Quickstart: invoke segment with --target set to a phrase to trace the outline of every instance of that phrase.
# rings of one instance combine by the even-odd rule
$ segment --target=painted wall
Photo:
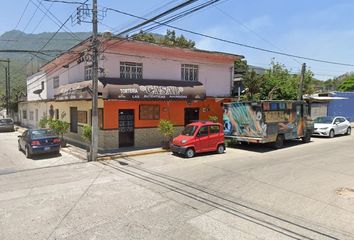
[[[118,111],[121,109],[134,109],[135,127],[136,128],[157,127],[159,120],[139,120],[139,111],[140,105],[160,105],[160,119],[166,119],[172,121],[173,124],[177,126],[184,126],[184,108],[199,108],[199,116],[200,120],[208,120],[209,116],[218,116],[219,121],[222,122],[223,109],[221,105],[221,100],[219,103],[214,99],[207,99],[204,101],[193,101],[190,105],[185,101],[128,101],[108,100],[104,101],[104,129],[118,129]]]
[[[328,107],[328,116],[343,116],[349,118],[351,122],[354,122],[354,92],[335,92],[330,95],[333,97],[341,97],[346,98],[348,99],[338,100],[333,100],[329,102]]]
[[[47,99],[48,90],[47,83],[47,79],[44,72],[39,72],[27,78],[27,101],[37,101],[43,99]],[[44,88],[41,94],[40,95],[32,93],[34,91],[42,88],[41,84],[42,80],[44,83]]]

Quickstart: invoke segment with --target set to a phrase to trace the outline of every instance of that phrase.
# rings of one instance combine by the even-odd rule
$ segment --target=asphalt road
[[[288,143],[286,148],[274,151],[262,146],[238,146],[234,148],[228,148],[226,153],[221,155],[211,154],[200,155],[193,159],[185,159],[165,153],[122,159],[118,161],[107,161],[91,163],[84,163],[66,154],[33,160],[28,160],[17,150],[15,133],[0,133],[0,239],[166,239],[354,239],[354,193],[350,190],[354,188],[354,136],[346,136],[329,139],[317,138],[309,144]]]

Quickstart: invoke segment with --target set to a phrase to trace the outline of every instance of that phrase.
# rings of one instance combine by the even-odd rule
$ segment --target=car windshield
[[[314,121],[314,123],[317,123],[328,124],[332,123],[334,118],[332,117],[317,117]]]
[[[0,123],[3,124],[11,124],[14,122],[10,119],[0,119]]]
[[[187,125],[183,131],[182,130],[182,135],[189,136],[193,136],[197,128],[197,126],[189,125],[188,126]]]
[[[46,129],[42,129],[40,130],[32,130],[31,135],[32,133],[32,138],[39,138],[51,136],[53,136],[56,134],[51,130]]]

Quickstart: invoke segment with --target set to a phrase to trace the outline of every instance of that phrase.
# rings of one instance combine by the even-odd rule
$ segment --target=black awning
[[[206,94],[205,89],[202,83],[198,82],[191,81],[173,80],[163,80],[141,79],[132,79],[110,78],[98,78],[104,87],[106,94],[104,94],[104,98],[113,99],[138,100],[200,100],[205,99]]]

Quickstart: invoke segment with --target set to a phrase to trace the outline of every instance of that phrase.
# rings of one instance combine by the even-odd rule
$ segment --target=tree
[[[350,75],[344,78],[342,83],[339,86],[339,90],[342,91],[347,92],[354,91],[354,74]]]
[[[166,46],[173,47],[190,48],[194,48],[195,46],[195,42],[191,40],[187,39],[182,35],[180,36],[176,36],[176,34],[174,30],[167,30],[166,34],[162,36],[156,34],[148,33],[141,31],[137,34],[132,36],[132,39],[135,40],[142,41],[159,44]]]

